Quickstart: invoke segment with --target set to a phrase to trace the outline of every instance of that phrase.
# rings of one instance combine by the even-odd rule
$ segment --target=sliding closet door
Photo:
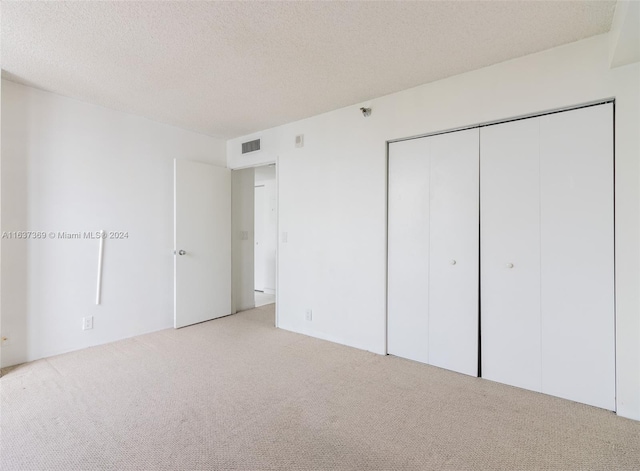
[[[539,118],[533,118],[481,128],[480,173],[481,241],[481,322],[482,376],[488,379],[537,391],[541,389],[540,316],[540,277]]]
[[[429,160],[428,151],[429,143],[427,139],[416,139],[389,144],[388,224],[388,353],[422,362],[428,362],[428,344],[429,228]]]
[[[612,410],[615,408],[614,271],[613,104],[606,104],[540,117],[541,227],[541,301],[542,392]]]
[[[429,334],[428,338],[429,354],[429,364],[475,376],[478,374],[478,327],[479,189],[479,128],[439,135],[427,138],[430,142],[430,184],[429,305]]]

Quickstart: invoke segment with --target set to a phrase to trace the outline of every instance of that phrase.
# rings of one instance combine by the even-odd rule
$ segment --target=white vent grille
[[[260,139],[255,139],[257,140],[250,141],[243,143],[242,144],[242,154],[244,154],[260,150]]]

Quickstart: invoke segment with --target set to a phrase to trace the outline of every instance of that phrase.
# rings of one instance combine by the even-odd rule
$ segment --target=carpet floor
[[[25,364],[7,371],[0,381],[0,469],[5,470],[458,470],[640,470],[640,423],[619,417],[604,410],[455,373],[398,358],[382,356],[273,328],[273,304],[220,319],[178,330],[171,329]]]

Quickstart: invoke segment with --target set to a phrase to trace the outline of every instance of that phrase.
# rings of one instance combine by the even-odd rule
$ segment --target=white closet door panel
[[[478,374],[478,312],[479,202],[479,128],[430,137],[430,239],[429,308],[429,364],[475,376]]]
[[[542,262],[541,266],[542,332],[542,392],[608,409],[615,410],[614,268],[613,171],[613,115],[612,104],[607,104],[540,117],[541,207],[541,242]]]
[[[388,353],[422,362],[428,362],[428,303],[429,231],[429,160],[427,139],[417,139],[389,144],[388,238]]]
[[[481,257],[481,328],[482,376],[488,379],[536,391],[540,390],[541,367],[540,350],[540,249],[539,176],[539,118],[532,118],[481,128],[480,133],[480,151]]]

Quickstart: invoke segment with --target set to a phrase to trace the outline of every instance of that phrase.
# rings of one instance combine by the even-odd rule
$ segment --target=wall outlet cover
[[[93,316],[88,316],[83,318],[82,330],[88,330],[93,329]]]

